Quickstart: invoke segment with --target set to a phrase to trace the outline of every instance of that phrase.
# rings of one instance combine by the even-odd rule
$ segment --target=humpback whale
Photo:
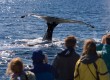
[[[52,41],[52,35],[55,28],[58,24],[63,23],[76,23],[80,24],[87,25],[87,27],[94,28],[94,26],[90,24],[88,24],[82,21],[76,20],[72,20],[60,18],[57,17],[45,16],[32,13],[29,14],[21,16],[21,18],[24,18],[28,16],[33,16],[38,18],[43,19],[45,20],[48,28],[47,29],[45,34],[43,38],[43,40]]]

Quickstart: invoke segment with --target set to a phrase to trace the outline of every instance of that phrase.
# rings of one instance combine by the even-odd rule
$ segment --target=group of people
[[[54,59],[52,64],[48,64],[48,59],[46,54],[44,54],[42,50],[40,50],[34,51],[31,58],[33,62],[33,68],[31,69],[26,70],[24,69],[22,60],[19,58],[14,58],[9,62],[8,67],[6,73],[10,75],[10,80],[110,80],[110,44],[110,34],[103,35],[101,43],[99,44],[96,43],[95,40],[91,39],[86,39],[84,42],[82,54],[80,56],[77,52],[76,54],[75,48],[77,43],[77,38],[76,40],[75,36],[68,36],[65,40],[65,45],[66,49],[57,54],[58,55],[54,57],[56,58]]]

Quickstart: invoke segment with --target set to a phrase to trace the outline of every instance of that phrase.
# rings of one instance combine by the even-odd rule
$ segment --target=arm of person
[[[106,35],[104,35],[101,40],[101,41],[97,46],[97,51],[101,51],[103,47],[104,44],[106,44]]]
[[[101,43],[96,45],[98,46],[96,47],[97,51],[102,51],[103,47],[103,44]]]
[[[29,80],[36,80],[36,77],[34,73],[30,71],[27,71],[26,74]]]
[[[100,80],[110,80],[110,73],[109,75],[107,67],[103,59],[100,58],[98,65],[99,76]]]
[[[79,76],[79,72],[78,67],[79,69],[79,62],[81,61],[78,60],[75,66],[74,79],[75,80],[80,80]]]

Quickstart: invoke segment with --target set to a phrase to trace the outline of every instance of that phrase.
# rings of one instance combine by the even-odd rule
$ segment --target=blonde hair
[[[17,58],[13,58],[9,63],[6,71],[6,74],[19,73],[21,73],[23,70],[23,64],[22,60],[18,57]]]
[[[65,46],[68,47],[75,47],[77,39],[76,41],[76,38],[73,36],[68,36],[65,40]]]

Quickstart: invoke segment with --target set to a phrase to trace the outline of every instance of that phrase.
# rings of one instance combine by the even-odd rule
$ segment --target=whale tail
[[[76,20],[71,20],[60,18],[48,16],[44,16],[32,13],[27,15],[21,16],[21,18],[24,18],[28,16],[33,16],[38,18],[43,19],[46,21],[48,29],[47,27],[47,29],[45,34],[43,38],[43,40],[52,41],[52,38],[53,32],[56,26],[61,23],[77,23],[85,25],[87,25],[87,27],[94,28],[94,26],[86,23],[82,21]]]
[[[53,41],[52,40],[52,36],[54,28],[59,24],[54,22],[51,23],[47,22],[47,26],[48,26],[47,30],[43,38],[43,40]]]

